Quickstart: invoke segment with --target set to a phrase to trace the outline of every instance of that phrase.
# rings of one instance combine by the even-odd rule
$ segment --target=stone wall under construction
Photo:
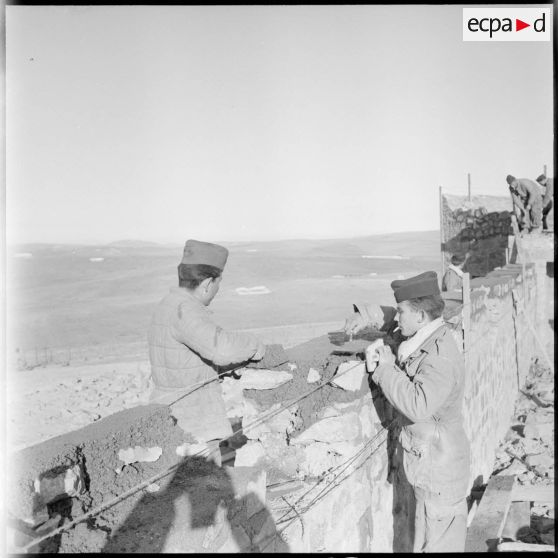
[[[412,550],[414,505],[412,492],[403,472],[394,411],[365,373],[362,350],[379,331],[349,343],[334,343],[325,335],[288,350],[289,363],[278,370],[246,370],[238,382],[243,391],[238,412],[242,417],[245,441],[236,451],[235,467],[202,466],[195,456],[195,443],[181,454],[184,458],[182,465],[177,448],[184,442],[160,407],[126,411],[116,427],[112,417],[78,431],[23,451],[18,462],[32,464],[14,473],[18,489],[9,502],[11,514],[28,525],[41,524],[35,515],[46,510],[37,503],[41,481],[62,474],[79,464],[70,492],[45,508],[55,527],[111,499],[177,462],[181,468],[134,495],[34,548],[41,551],[259,552],[395,552]],[[493,467],[495,448],[507,429],[518,389],[522,386],[536,349],[532,326],[538,321],[536,265],[507,265],[471,282],[469,294],[448,319],[464,356],[467,380],[464,407],[466,427],[472,446],[472,469],[470,486],[486,483]],[[28,541],[40,534],[40,526],[33,533],[28,527]],[[149,456],[155,446],[162,453],[155,459]],[[153,425],[145,418],[155,412]]]

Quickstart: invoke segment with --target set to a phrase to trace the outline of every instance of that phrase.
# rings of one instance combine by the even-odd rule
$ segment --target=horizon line
[[[374,236],[420,233],[435,232],[440,232],[439,228],[435,229],[422,229],[418,230],[377,232],[373,233],[351,236],[327,237],[310,237],[280,238],[261,240],[256,239],[246,240],[204,240],[207,242],[230,244],[257,243],[264,243],[298,241],[320,241],[347,240],[363,238]],[[129,243],[139,243],[159,245],[167,245],[182,244],[185,240],[170,240],[157,241],[135,238],[122,238],[117,240],[105,241],[84,241],[80,242],[62,241],[26,241],[11,243],[6,243],[6,247],[11,247],[28,245],[89,246],[107,246],[112,244]]]

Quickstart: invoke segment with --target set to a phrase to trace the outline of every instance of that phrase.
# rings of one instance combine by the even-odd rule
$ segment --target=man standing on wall
[[[221,465],[219,441],[233,434],[232,428],[226,414],[225,404],[216,368],[263,358],[266,348],[254,335],[238,332],[226,331],[214,323],[207,308],[219,290],[222,274],[228,255],[228,249],[218,245],[189,239],[185,245],[182,260],[178,267],[179,286],[172,288],[159,304],[154,313],[148,334],[151,375],[154,386],[149,401],[172,405],[172,413],[180,427],[207,446],[211,458]],[[207,380],[215,380],[202,386]],[[173,404],[181,396],[185,397]]]
[[[529,179],[525,178],[516,179],[513,175],[508,175],[506,178],[510,191],[518,219],[519,229],[528,232],[540,232],[542,224],[542,197],[541,188],[539,184]],[[518,214],[517,208],[523,213],[522,218],[523,223],[519,223],[521,219]]]
[[[553,178],[548,178],[545,174],[541,174],[536,180],[545,190],[542,201],[542,216],[543,230],[548,230],[548,226],[547,221],[548,215],[553,206]]]
[[[440,295],[436,272],[430,271],[405,280],[398,280],[391,283],[397,305],[396,317],[402,334],[406,339],[398,346],[396,358],[388,346],[370,346],[366,352],[367,367],[374,381],[400,415],[399,419],[401,427],[400,442],[404,452],[404,469],[408,480],[413,487],[416,503],[414,552],[464,552],[467,517],[466,499],[470,478],[470,445],[463,426],[462,406],[464,390],[464,369],[462,356],[450,331],[441,318],[445,303]]]

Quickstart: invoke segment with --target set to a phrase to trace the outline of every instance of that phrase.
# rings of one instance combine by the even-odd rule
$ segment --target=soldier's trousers
[[[457,552],[464,552],[467,527],[467,505],[465,497],[457,500],[445,499],[420,488],[414,487],[416,507],[415,512],[415,532],[413,552],[442,552],[446,553]]]
[[[551,198],[544,206],[542,211],[542,215],[543,229],[546,230],[548,229],[548,222],[547,224],[548,215],[552,208],[553,204],[553,200]]]
[[[526,228],[530,231],[534,229],[540,229],[542,225],[542,217],[543,213],[542,200],[540,199],[536,199],[531,202],[532,204],[528,212],[525,217],[529,224]]]

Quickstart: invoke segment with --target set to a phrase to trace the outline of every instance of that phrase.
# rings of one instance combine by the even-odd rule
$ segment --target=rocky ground
[[[149,367],[149,362],[118,362],[116,363],[66,367],[62,366],[49,366],[12,372],[8,376],[7,421],[8,441],[8,451],[20,449],[77,429],[122,410],[147,402]]]
[[[497,451],[494,472],[498,475],[517,475],[517,482],[521,485],[531,486],[550,485],[554,484],[554,370],[544,362],[536,361],[532,367],[526,383],[517,400],[513,420],[505,439]],[[531,524],[529,529],[521,529],[513,539],[525,543],[555,545],[555,512],[553,503],[534,502],[531,508]]]

